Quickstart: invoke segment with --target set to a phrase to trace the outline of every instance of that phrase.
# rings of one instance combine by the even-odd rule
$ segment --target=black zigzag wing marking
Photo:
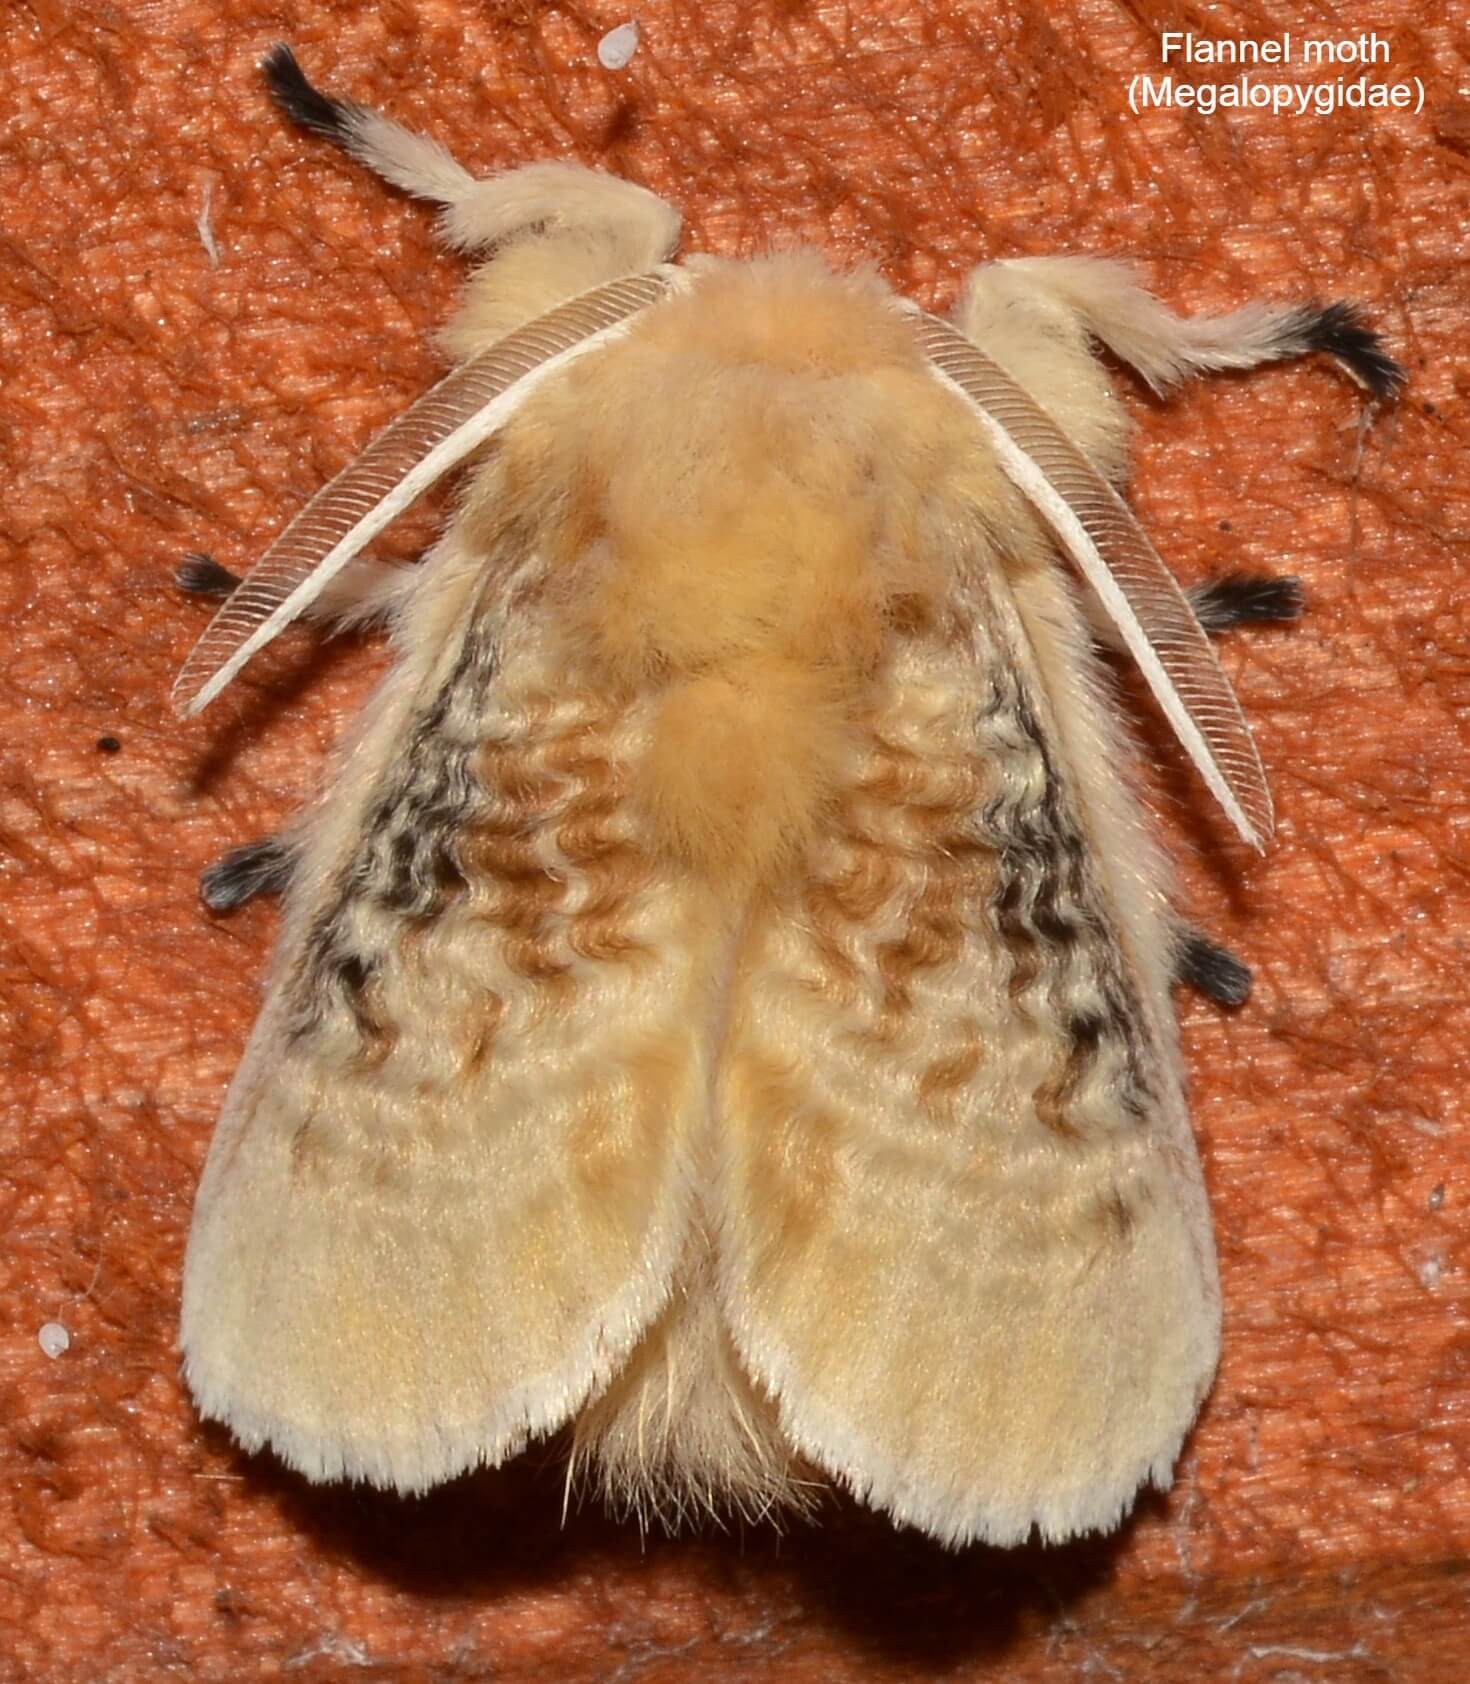
[[[1023,1010],[1032,989],[1039,989],[1070,1047],[1063,1065],[1036,1096],[1042,1119],[1063,1135],[1072,1132],[1067,1117],[1070,1100],[1099,1061],[1111,1060],[1122,1069],[1121,1104],[1134,1117],[1143,1118],[1156,1097],[1148,1074],[1154,1055],[1137,991],[1104,895],[1092,869],[1090,845],[1079,826],[1058,767],[1018,673],[996,673],[990,710],[1009,716],[1016,748],[1034,761],[1042,776],[1014,779],[1016,791],[989,802],[981,817],[981,832],[998,850],[999,874],[992,910],[998,931],[1012,957],[1011,993]]]
[[[347,1009],[368,1041],[381,1037],[382,1028],[371,1002],[371,982],[385,955],[353,913],[360,907],[392,914],[395,924],[429,920],[467,886],[456,853],[457,840],[484,799],[472,762],[482,745],[487,696],[497,668],[497,651],[489,617],[481,615],[469,627],[453,670],[412,724],[402,755],[397,758],[369,812],[358,846],[339,874],[334,894],[308,933],[292,997],[292,1035],[307,1035],[337,1006]]]

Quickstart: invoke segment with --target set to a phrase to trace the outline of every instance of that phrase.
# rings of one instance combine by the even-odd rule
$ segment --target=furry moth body
[[[1241,967],[1176,922],[1094,643],[1103,618],[1151,654],[1255,835],[1249,762],[1194,633],[1295,611],[1289,585],[1221,585],[1188,603],[1110,532],[1126,427],[1090,345],[1101,340],[1156,384],[1320,348],[1379,393],[1397,371],[1340,307],[1176,318],[1114,265],[1075,259],[995,264],[976,273],[955,316],[980,375],[870,276],[836,276],[813,254],[665,270],[679,218],[642,189],[562,164],[477,182],[436,145],[313,89],[283,48],[265,66],[282,107],[403,187],[440,203],[454,243],[493,246],[445,340],[473,383],[481,360],[529,331],[543,363],[566,349],[526,327],[584,294],[601,308],[579,353],[533,382],[496,373],[493,428],[449,531],[406,575],[354,560],[344,535],[376,517],[339,491],[292,523],[294,551],[259,580],[190,562],[191,588],[231,593],[180,701],[296,611],[389,618],[396,658],[321,800],[282,837],[231,856],[209,875],[213,905],[284,885],[287,910],[267,1000],[220,1120],[196,1206],[185,1271],[181,1348],[200,1410],[314,1479],[353,1478],[412,1493],[570,1427],[573,1459],[618,1503],[661,1516],[798,1503],[820,1477],[948,1543],[1056,1538],[1116,1525],[1144,1484],[1164,1486],[1216,1367],[1220,1304],[1208,1212],[1185,1105],[1170,990],[1179,966],[1223,999],[1244,994]],[[1061,558],[1068,524],[1046,500],[1061,498],[1109,574],[1081,589]],[[421,418],[428,447],[466,424],[458,375]],[[609,326],[608,286],[643,273],[663,278]],[[976,380],[1001,393],[979,424]]]

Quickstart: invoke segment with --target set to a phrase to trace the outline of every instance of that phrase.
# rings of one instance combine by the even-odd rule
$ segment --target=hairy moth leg
[[[1189,588],[1186,593],[1202,627],[1214,637],[1242,626],[1289,623],[1300,617],[1304,604],[1300,581],[1293,577],[1231,573]],[[1233,1008],[1245,1003],[1252,988],[1252,972],[1236,955],[1187,924],[1179,928],[1175,980],[1196,990],[1218,1005]],[[1094,631],[1101,646],[1117,653],[1121,645],[1110,622],[1094,619]]]
[[[297,125],[327,139],[396,186],[417,197],[446,205],[456,203],[475,187],[475,179],[439,142],[416,134],[356,102],[327,95],[309,82],[289,46],[278,42],[260,63],[277,107]]]
[[[1071,321],[1107,347],[1161,392],[1196,374],[1223,369],[1242,369],[1317,352],[1329,355],[1376,400],[1391,397],[1406,376],[1353,305],[1343,302],[1282,306],[1256,302],[1227,313],[1180,316],[1142,288],[1130,266],[1107,260],[1079,257],[1014,259],[982,267],[971,277],[958,322],[977,341],[1022,298],[1040,315]]]
[[[340,631],[389,616],[408,588],[414,575],[411,569],[360,558],[348,564],[319,593],[301,617],[328,624],[332,630]],[[175,571],[175,585],[186,594],[208,599],[221,599],[229,596],[241,583],[241,578],[203,552],[190,552]]]
[[[1203,628],[1214,636],[1244,625],[1288,623],[1300,617],[1304,604],[1300,580],[1290,576],[1277,577],[1236,573],[1192,587],[1187,593]],[[1229,1008],[1241,1005],[1249,996],[1253,980],[1249,968],[1235,955],[1194,928],[1184,927],[1180,932],[1176,963],[1176,979],[1200,992],[1215,1003]]]
[[[279,836],[267,836],[233,849],[204,871],[200,879],[201,897],[210,910],[216,913],[230,911],[262,895],[283,894],[289,886],[296,866],[298,850],[296,845]]]
[[[1304,607],[1304,596],[1300,580],[1292,576],[1272,576],[1236,572],[1190,587],[1186,593],[1203,628],[1213,636],[1241,626],[1290,623],[1301,617]]]
[[[200,897],[213,913],[229,912],[260,896],[284,894],[290,884],[298,853],[296,845],[280,836],[268,836],[234,848],[203,871],[200,878]],[[414,577],[410,570],[360,558],[347,566],[308,609],[306,617],[327,623],[333,631],[388,616]],[[174,583],[182,592],[205,600],[226,598],[241,584],[241,578],[204,552],[189,552],[175,570]]]
[[[1234,572],[1186,588],[1185,594],[1203,630],[1215,637],[1243,626],[1292,623],[1300,617],[1305,607],[1301,581],[1292,576],[1274,576]],[[1122,653],[1124,646],[1114,623],[1089,605],[1093,634],[1099,646],[1111,653]]]
[[[1289,623],[1300,617],[1304,604],[1301,582],[1294,577],[1234,573],[1191,587],[1186,593],[1203,628],[1214,636],[1242,626]],[[1217,1005],[1233,1008],[1243,1004],[1252,990],[1252,972],[1237,956],[1193,927],[1181,926],[1176,955],[1176,980],[1195,989]]]
[[[212,912],[229,912],[259,896],[283,894],[289,886],[296,861],[297,848],[283,837],[270,835],[232,849],[200,873],[200,897]],[[189,593],[206,597],[228,596],[240,583],[239,577],[205,554],[195,552],[186,557],[174,575],[179,588]]]
[[[241,583],[241,576],[234,573],[203,552],[189,552],[175,570],[174,581],[177,588],[187,594],[199,596],[207,599],[228,597]]]
[[[1238,957],[1197,930],[1184,925],[1179,931],[1176,955],[1176,980],[1193,988],[1218,1005],[1232,1008],[1242,1005],[1249,996],[1253,981],[1251,971]]]
[[[329,139],[389,182],[416,196],[441,205],[440,234],[450,246],[467,252],[494,245],[494,254],[470,275],[461,307],[441,338],[455,358],[465,358],[581,291],[654,268],[675,250],[682,220],[674,208],[640,186],[582,166],[558,162],[535,163],[483,180],[471,175],[445,148],[354,102],[327,95],[309,83],[288,46],[273,47],[261,65],[277,106],[296,123]]]

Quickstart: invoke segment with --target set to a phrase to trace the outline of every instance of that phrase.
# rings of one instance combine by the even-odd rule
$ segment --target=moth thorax
[[[763,881],[800,859],[831,798],[848,748],[849,732],[841,690],[828,672],[781,657],[767,654],[727,660],[714,670],[673,680],[653,702],[651,732],[637,771],[637,791],[658,850],[684,866],[721,880]]]

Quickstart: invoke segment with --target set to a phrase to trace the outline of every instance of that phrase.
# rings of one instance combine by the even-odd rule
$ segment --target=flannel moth
[[[1324,350],[1376,397],[1400,374],[1347,306],[1263,307],[1181,319],[1114,263],[1071,257],[986,264],[945,323],[807,252],[672,266],[679,216],[642,187],[557,162],[478,181],[436,144],[310,85],[285,47],[264,65],[282,109],[403,189],[437,203],[451,245],[488,251],[445,338],[456,368],[303,511],[244,581],[196,556],[180,583],[226,599],[179,678],[178,706],[194,712],[294,617],[387,622],[395,660],[315,804],[280,835],[235,851],[204,877],[213,907],[283,890],[286,908],[266,1001],[212,1142],[188,1243],[180,1343],[199,1409],[315,1480],[350,1478],[413,1493],[569,1428],[571,1460],[618,1505],[661,1518],[801,1505],[822,1479],[949,1544],[1056,1539],[1117,1524],[1145,1484],[1164,1486],[1217,1365],[1220,1302],[1209,1214],[1187,1113],[1170,988],[1181,975],[1225,1002],[1243,998],[1249,974],[1172,910],[1169,873],[1128,776],[1135,750],[1108,690],[1104,644],[1131,654],[1206,785],[1247,842],[1270,836],[1271,806],[1254,745],[1206,634],[1298,611],[1295,581],[1232,578],[1182,593],[1121,500],[1127,427],[1093,346],[1104,345],[1160,392],[1191,375]],[[360,552],[397,511],[459,462],[470,462],[455,520],[418,569],[384,568]]]

